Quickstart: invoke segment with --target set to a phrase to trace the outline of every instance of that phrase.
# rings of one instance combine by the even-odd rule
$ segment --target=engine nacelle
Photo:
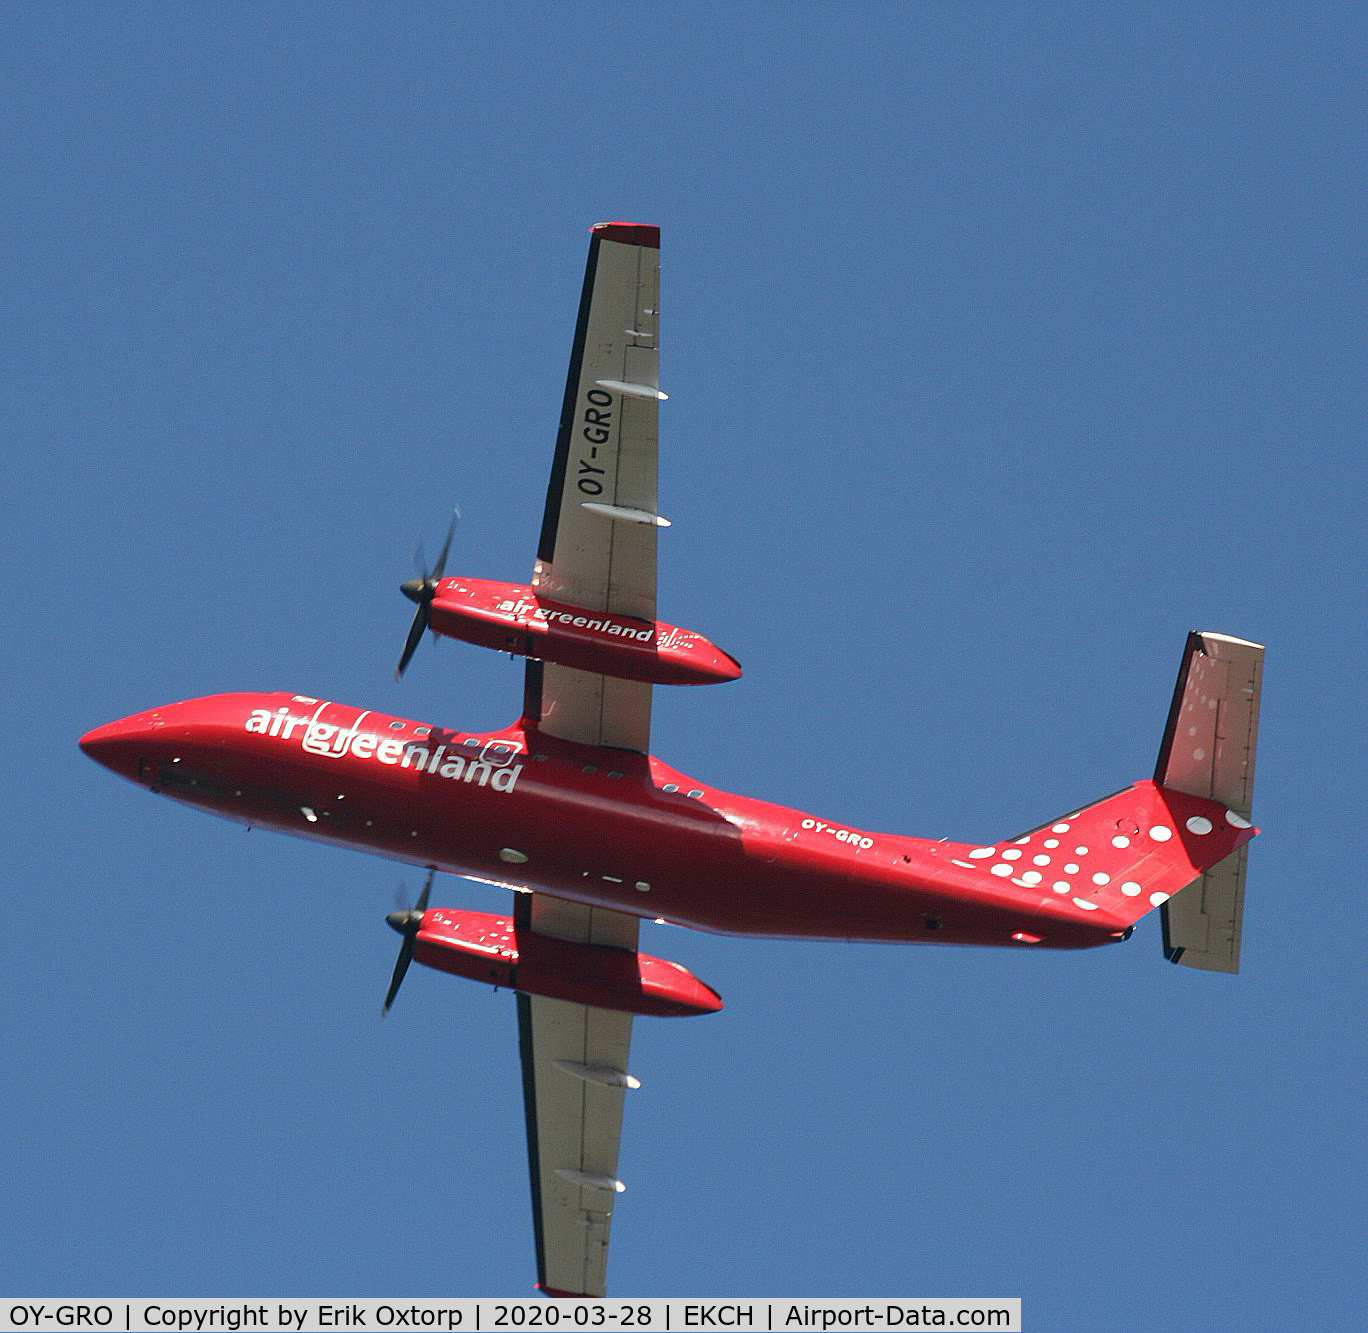
[[[436,633],[487,648],[598,673],[655,684],[696,685],[736,680],[742,675],[739,663],[700,635],[661,623],[578,607],[541,598],[530,587],[459,578],[441,580],[430,605],[430,628]]]
[[[528,930],[518,932],[510,919],[442,908],[425,912],[415,938],[413,958],[421,964],[455,975],[524,993],[638,1015],[683,1016],[718,1012],[723,1007],[717,994],[677,964],[617,948],[559,940]]]

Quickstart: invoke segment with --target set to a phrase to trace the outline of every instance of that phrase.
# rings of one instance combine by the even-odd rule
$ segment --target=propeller
[[[430,623],[430,610],[438,585],[444,576],[445,567],[455,529],[461,515],[458,506],[454,511],[443,548],[436,564],[430,571],[425,571],[420,579],[408,580],[401,585],[401,590],[406,597],[417,605],[417,610],[395,674],[396,681],[400,680]]]
[[[416,937],[428,904],[434,874],[430,870],[415,908],[409,911],[398,910],[386,916],[387,924],[404,938],[381,1014],[387,1015],[412,960]]]

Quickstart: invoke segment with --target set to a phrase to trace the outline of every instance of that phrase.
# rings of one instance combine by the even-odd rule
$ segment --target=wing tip
[[[590,228],[593,238],[660,250],[660,226],[643,224],[600,223]]]

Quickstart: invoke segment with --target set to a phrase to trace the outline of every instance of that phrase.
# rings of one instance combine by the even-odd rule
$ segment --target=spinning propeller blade
[[[388,915],[386,919],[391,928],[403,936],[403,940],[381,1015],[387,1015],[412,960],[415,940],[428,904],[434,874],[430,870],[415,908],[410,911],[396,911]]]
[[[418,608],[413,621],[395,674],[396,682],[401,678],[430,624],[430,608],[438,586],[443,577],[456,525],[461,517],[459,507],[455,507],[445,541],[436,565],[429,571],[425,571],[420,579],[409,580],[401,585],[401,590],[408,599],[416,604]]]

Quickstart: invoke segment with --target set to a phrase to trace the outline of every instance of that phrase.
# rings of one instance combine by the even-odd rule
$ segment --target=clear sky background
[[[1269,645],[1241,977],[1166,966],[1155,913],[1125,946],[1078,955],[754,942],[647,926],[642,944],[714,984],[728,1005],[717,1018],[638,1022],[609,1279],[615,1295],[1021,1295],[1031,1329],[1347,1327],[1363,1314],[1364,1196],[1365,139],[1366,21],[1359,6],[1059,4],[7,6],[0,20],[0,237],[4,258],[4,833],[9,872],[0,925],[0,1292],[63,1295],[526,1295],[535,1279],[513,999],[415,967],[389,1019],[379,1011],[398,943],[382,920],[413,870],[212,820],[113,779],[75,748],[86,729],[157,704],[223,691],[284,689],[475,730],[516,717],[522,667],[472,647],[426,643],[401,686],[391,678],[413,610],[397,591],[419,535],[436,548],[453,502],[465,509],[450,571],[520,582],[530,574],[591,223],[642,220],[663,227],[661,474],[660,614],[715,638],[747,668],[737,685],[656,694],[655,753],[699,780],[864,828],[977,842],[1032,826],[1151,772],[1185,632],[1213,628]],[[506,911],[497,891],[446,879],[433,903]]]

